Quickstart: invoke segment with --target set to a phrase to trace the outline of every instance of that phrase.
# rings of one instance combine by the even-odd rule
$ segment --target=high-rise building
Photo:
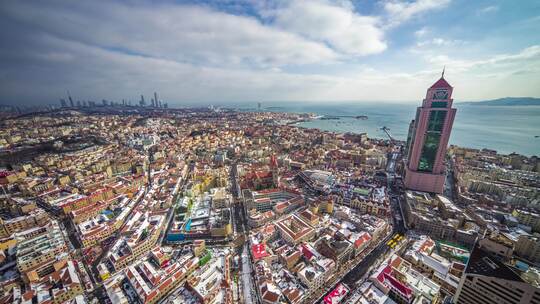
[[[409,189],[414,190],[435,193],[442,193],[445,180],[445,166],[444,162],[448,143],[456,111],[452,106],[453,99],[451,98],[453,89],[444,78],[444,70],[441,78],[429,88],[421,106],[417,108],[416,117],[411,124],[409,129],[410,133],[408,141],[407,154],[407,160],[404,177],[405,186]]]
[[[141,97],[140,103],[141,107],[144,107],[146,104],[144,98],[144,97],[142,94]]]
[[[460,304],[493,303],[533,303],[540,304],[540,290],[534,277],[527,272],[519,274],[518,271],[508,266],[478,247],[474,247],[455,295],[453,303]]]
[[[156,106],[160,105],[159,98],[158,100],[157,92],[154,92],[154,96],[155,104]]]
[[[68,99],[70,103],[70,106],[73,107],[74,107],[74,102],[71,96],[69,91],[67,91],[68,95]]]
[[[415,129],[415,119],[411,120],[410,125],[409,123],[408,133],[406,145],[404,149],[403,154],[408,156],[409,152],[411,148],[412,140]]]

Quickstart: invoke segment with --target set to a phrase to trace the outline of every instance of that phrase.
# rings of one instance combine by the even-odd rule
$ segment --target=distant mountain
[[[507,97],[491,100],[475,102],[464,102],[460,104],[463,104],[483,106],[525,106],[540,105],[540,98],[526,97]]]

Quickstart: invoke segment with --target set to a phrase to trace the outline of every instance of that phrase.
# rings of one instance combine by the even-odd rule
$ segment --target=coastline
[[[540,106],[477,106],[460,103],[454,104],[458,110],[449,144],[476,149],[490,149],[502,154],[518,153],[527,156],[539,155],[540,147],[540,130]],[[277,112],[285,112],[301,114],[311,114],[317,116],[350,116],[334,120],[311,119],[296,123],[298,127],[314,128],[332,132],[344,133],[348,132],[357,133],[367,133],[370,138],[388,139],[387,135],[380,129],[384,126],[388,127],[393,137],[398,140],[406,140],[409,122],[415,117],[416,105],[410,104],[348,104],[324,105],[304,103],[296,103],[289,106],[281,106]],[[350,118],[359,115],[365,115],[369,119],[360,119]]]

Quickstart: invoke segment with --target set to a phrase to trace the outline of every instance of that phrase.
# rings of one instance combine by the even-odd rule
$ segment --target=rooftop
[[[476,246],[473,250],[470,257],[466,268],[465,273],[484,276],[490,277],[494,277],[506,280],[524,282],[524,280],[515,272],[507,266],[483,250]]]
[[[442,76],[441,78],[430,87],[430,89],[439,88],[452,88],[448,83]]]

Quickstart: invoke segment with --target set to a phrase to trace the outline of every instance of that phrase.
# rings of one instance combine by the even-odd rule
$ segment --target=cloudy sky
[[[446,78],[455,88],[454,99],[459,100],[479,100],[511,96],[540,96],[540,2],[536,0],[505,1],[435,0],[328,1],[324,0],[296,1],[233,0],[199,1],[105,1],[5,1],[0,3],[0,104],[56,103],[70,90],[74,97],[81,100],[122,99],[138,100],[141,94],[149,95],[156,91],[171,104],[188,104],[235,103],[261,101],[385,101],[418,102],[423,97],[426,88],[440,77],[441,70],[446,64]]]

